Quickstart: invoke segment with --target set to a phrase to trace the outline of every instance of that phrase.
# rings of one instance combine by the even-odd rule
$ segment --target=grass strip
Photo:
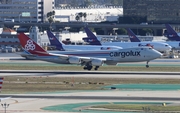
[[[170,112],[174,112],[176,111],[180,112],[180,105],[168,105],[164,106],[160,105],[142,104],[110,104],[106,105],[103,105],[93,106],[90,108],[96,108],[96,109],[98,108],[102,110],[102,108],[106,109],[106,110],[108,109],[114,111],[112,110],[117,111],[141,111],[156,112],[165,112],[169,111]]]

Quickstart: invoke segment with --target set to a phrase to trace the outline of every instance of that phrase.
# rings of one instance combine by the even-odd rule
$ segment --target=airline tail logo
[[[28,50],[35,50],[35,45],[34,45],[32,40],[29,39],[27,42],[26,46],[25,44],[25,49]]]
[[[171,34],[167,35],[170,37],[174,37],[175,35],[174,34],[170,35]]]
[[[131,38],[136,38],[133,36],[128,36]]]
[[[49,37],[50,40],[55,40],[55,38],[53,37]]]

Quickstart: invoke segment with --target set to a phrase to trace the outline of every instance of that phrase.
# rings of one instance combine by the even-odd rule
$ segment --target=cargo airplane
[[[115,46],[119,46],[123,48],[123,49],[125,48],[129,48],[143,46],[147,46],[152,45],[154,49],[158,50],[159,51],[167,51],[171,50],[171,46],[169,46],[169,44],[162,42],[109,42],[101,43],[93,33],[86,27],[84,28],[86,33],[87,33],[88,38],[85,38],[83,39],[88,41],[90,45],[107,45],[105,46],[109,45],[108,46],[112,45]],[[129,37],[132,38],[134,37]]]
[[[168,43],[172,48],[172,49],[176,50],[180,50],[180,37],[176,31],[170,26],[172,25],[166,24],[165,24],[167,31],[168,32],[164,35],[167,36],[168,39],[172,41],[166,41],[166,43]]]
[[[90,70],[94,67],[95,70],[98,70],[99,66],[102,66],[103,64],[112,65],[116,65],[117,63],[126,62],[139,62],[146,61],[147,63],[146,67],[149,67],[148,62],[154,59],[161,57],[162,55],[161,53],[157,51],[150,47],[138,47],[122,49],[104,50],[83,51],[56,51],[48,52],[46,51],[37,44],[31,39],[23,33],[19,33],[18,36],[21,46],[30,53],[28,57],[31,57],[31,59],[40,60],[57,63],[64,64],[77,64],[83,66],[84,66],[84,70]]]
[[[56,48],[57,50],[64,51],[72,51],[87,50],[105,50],[118,49],[122,49],[122,47],[118,46],[105,46],[101,45],[103,46],[99,46],[93,45],[95,46],[89,45],[66,45],[60,42],[54,35],[51,31],[47,31],[47,33],[51,46],[57,47]]]
[[[162,42],[157,42],[147,41],[143,41],[143,43],[148,43],[145,45],[143,45],[142,42],[134,33],[129,27],[127,30],[126,28],[127,31],[131,42],[134,42],[139,43],[139,46],[149,46],[155,49],[155,47],[157,47],[156,50],[163,52],[165,51],[163,50],[167,51],[170,51],[172,48],[170,45]]]
[[[166,28],[166,32],[167,31],[164,35],[170,40],[175,41],[180,41],[180,37],[176,31],[174,30],[170,24],[165,24]]]

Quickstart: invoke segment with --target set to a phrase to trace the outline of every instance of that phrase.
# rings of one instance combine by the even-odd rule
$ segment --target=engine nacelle
[[[91,65],[94,66],[102,66],[103,63],[105,63],[101,60],[97,59],[93,59],[91,62]]]
[[[73,57],[69,58],[69,63],[76,64],[80,64],[81,63],[81,59],[76,57]]]

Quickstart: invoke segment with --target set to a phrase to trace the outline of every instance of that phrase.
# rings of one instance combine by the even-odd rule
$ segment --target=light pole
[[[6,113],[6,108],[8,108],[9,104],[3,103],[5,104],[1,104],[4,109],[5,109],[5,113]]]

